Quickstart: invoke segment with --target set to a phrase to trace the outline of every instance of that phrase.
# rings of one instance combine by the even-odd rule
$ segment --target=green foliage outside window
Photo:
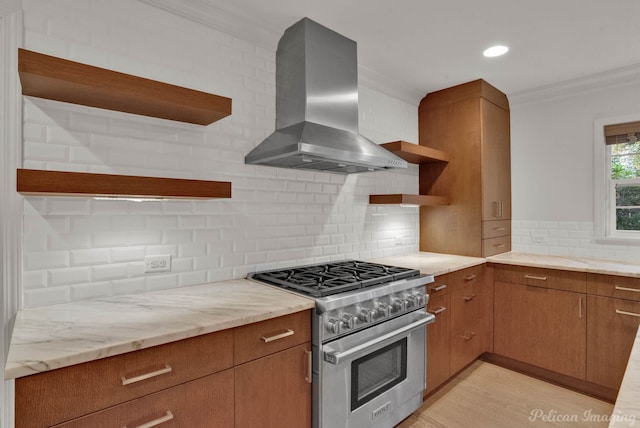
[[[640,231],[640,184],[632,183],[616,183],[616,230],[625,230]],[[615,144],[611,146],[611,178],[615,180],[635,179],[640,177],[640,142],[632,142],[625,144]]]

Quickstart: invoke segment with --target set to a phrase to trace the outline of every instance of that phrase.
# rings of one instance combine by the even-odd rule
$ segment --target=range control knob
[[[406,310],[407,301],[405,299],[401,298],[394,298],[392,301],[392,307],[394,312],[398,312]]]
[[[408,308],[413,308],[418,306],[419,304],[419,296],[417,295],[407,295],[405,300],[407,309]]]
[[[423,293],[415,293],[413,296],[416,298],[417,306],[422,306],[426,305],[426,295]]]
[[[373,320],[373,311],[367,308],[362,308],[358,316],[359,319],[363,322],[367,323],[371,323]]]
[[[356,317],[353,315],[349,313],[345,313],[342,317],[342,322],[345,327],[349,329],[353,329],[355,327],[356,321]]]
[[[339,320],[335,318],[330,318],[327,322],[327,330],[331,333],[336,334],[340,334],[342,331],[342,321]]]
[[[389,305],[388,305],[384,303],[380,303],[376,308],[376,313],[377,311],[378,316],[383,317],[388,317],[390,312],[390,310]]]

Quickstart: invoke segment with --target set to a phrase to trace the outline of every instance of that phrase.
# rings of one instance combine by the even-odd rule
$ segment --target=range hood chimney
[[[307,18],[303,18],[285,31],[279,42],[276,57],[276,131],[260,144],[245,157],[245,163],[290,168],[314,170],[344,174],[407,167],[407,162],[358,133],[358,90],[357,47],[355,42]]]

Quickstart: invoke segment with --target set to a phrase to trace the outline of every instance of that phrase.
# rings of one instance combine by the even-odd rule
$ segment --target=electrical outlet
[[[403,237],[395,237],[394,240],[394,245],[397,246],[401,246],[406,245]]]
[[[145,256],[145,273],[169,272],[171,269],[171,255],[159,255],[157,256]]]

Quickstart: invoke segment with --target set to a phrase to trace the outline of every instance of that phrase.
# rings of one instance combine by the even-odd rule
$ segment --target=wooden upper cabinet
[[[420,174],[419,193],[440,195],[449,198],[449,206],[423,207],[420,213],[420,250],[480,257],[506,252],[511,250],[510,229],[511,207],[509,106],[507,96],[481,79],[471,82],[428,94],[422,100],[419,107],[419,144],[449,153],[449,161],[445,168],[438,164],[420,164]]]
[[[202,125],[208,125],[231,114],[232,99],[191,89],[75,62],[19,48],[18,57],[18,66],[23,95],[136,114]]]

